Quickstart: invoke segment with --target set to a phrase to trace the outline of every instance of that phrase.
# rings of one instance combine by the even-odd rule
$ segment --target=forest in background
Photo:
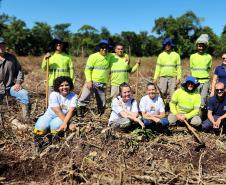
[[[99,30],[92,26],[85,24],[73,32],[69,30],[71,23],[63,23],[52,26],[45,22],[35,22],[33,28],[27,28],[26,24],[24,21],[6,14],[0,14],[0,35],[6,39],[8,45],[8,49],[14,51],[17,55],[26,56],[39,56],[43,54],[48,50],[48,46],[51,40],[56,36],[63,38],[65,41],[69,42],[70,49],[69,51],[72,56],[87,56],[95,51],[96,46],[100,39],[108,39],[113,47],[118,41],[126,46],[126,52],[133,56],[139,57],[144,56],[156,56],[162,51],[162,40],[166,37],[171,37],[176,45],[176,49],[180,54],[182,58],[188,57],[194,52],[196,39],[202,34],[204,33],[209,35],[210,39],[208,50],[209,53],[216,57],[220,55],[222,51],[226,51],[226,26],[225,24],[220,36],[216,35],[210,26],[202,26],[203,18],[197,17],[194,12],[188,11],[178,17],[168,16],[170,17],[161,17],[156,19],[154,26],[150,31],[143,31],[136,33],[132,31],[123,31],[118,34],[111,34],[109,30],[105,27],[103,27]],[[153,33],[149,34],[149,32]]]

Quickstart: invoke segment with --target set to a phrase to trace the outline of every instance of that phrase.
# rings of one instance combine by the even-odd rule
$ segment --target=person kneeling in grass
[[[154,84],[155,83],[148,83],[147,86],[147,95],[143,96],[141,99],[139,107],[142,114],[143,120],[145,126],[149,126],[154,128],[158,123],[164,127],[161,128],[166,128],[169,124],[168,120],[169,119],[165,118],[165,107],[162,98],[157,95],[156,94],[156,88]]]
[[[109,119],[109,123],[108,125],[113,128],[117,128],[126,129],[130,127],[132,123],[133,122],[137,122],[142,128],[143,129],[145,127],[143,122],[138,118],[139,114],[138,107],[136,100],[131,97],[131,87],[126,83],[122,83],[119,87],[119,96],[118,96],[112,100],[112,111]]]
[[[59,76],[61,77],[57,77],[54,81],[54,91],[50,94],[49,101],[48,109],[46,111],[43,116],[39,117],[35,125],[34,132],[34,143],[38,150],[51,143],[52,141],[53,140],[48,140],[53,137],[53,138],[63,131],[67,129],[70,120],[74,114],[74,112],[77,107],[77,96],[74,92],[70,92],[73,90],[73,83],[71,78],[66,76]],[[69,129],[73,130],[74,128],[75,130],[75,124],[70,124]],[[47,141],[46,140],[46,135],[51,136]]]

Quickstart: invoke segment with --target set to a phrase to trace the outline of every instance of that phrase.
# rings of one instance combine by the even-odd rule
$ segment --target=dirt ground
[[[111,111],[109,104],[105,114],[99,118],[95,113],[95,105],[92,101],[85,117],[73,117],[72,121],[78,125],[76,132],[66,132],[64,136],[59,143],[49,146],[39,156],[34,150],[32,130],[35,122],[40,115],[44,112],[45,100],[45,84],[44,86],[45,73],[40,68],[42,57],[18,57],[25,72],[25,79],[24,88],[28,89],[31,98],[32,106],[30,125],[24,124],[21,120],[20,104],[11,98],[9,100],[9,110],[4,103],[2,116],[3,122],[0,126],[0,184],[35,184],[100,184],[104,185],[137,184],[211,184],[226,184],[226,136],[221,134],[217,135],[198,132],[199,137],[206,143],[206,148],[199,148],[199,145],[193,136],[187,131],[186,127],[170,127],[171,132],[163,133],[159,133],[148,129],[144,131],[138,128],[133,131],[124,133],[109,129],[107,129],[107,120]],[[136,73],[130,76],[130,80],[132,87],[135,93],[136,83],[138,79],[138,99],[145,94],[145,85],[152,75],[155,67],[154,58],[143,58],[138,77]],[[76,57],[75,62],[75,69],[77,76],[75,87],[75,91],[78,95],[84,81],[83,68],[86,61]],[[188,60],[183,60],[183,73],[185,77],[188,72]],[[219,61],[215,59],[214,66],[219,65]]]

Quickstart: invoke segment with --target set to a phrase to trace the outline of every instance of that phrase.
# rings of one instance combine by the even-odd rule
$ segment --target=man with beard
[[[224,132],[226,131],[225,126],[226,128],[226,98],[225,87],[223,83],[222,82],[218,82],[215,86],[215,95],[209,98],[208,101],[208,115],[207,113],[208,119],[205,120],[202,125],[202,129],[207,132],[210,131],[219,132],[219,128],[222,126],[224,126]]]

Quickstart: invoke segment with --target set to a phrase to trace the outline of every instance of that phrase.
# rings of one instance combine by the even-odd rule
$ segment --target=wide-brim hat
[[[175,45],[172,40],[172,39],[168,37],[169,38],[165,38],[162,43],[163,47],[164,46],[168,44],[170,44],[173,48]]]
[[[58,44],[63,44],[63,50],[67,50],[69,46],[69,43],[64,41],[63,38],[59,37],[55,37],[50,43],[48,47],[48,50],[53,51],[55,51],[55,45]]]
[[[182,87],[186,87],[186,84],[189,82],[193,83],[196,89],[200,84],[196,78],[192,76],[187,76],[185,80],[181,85]]]

